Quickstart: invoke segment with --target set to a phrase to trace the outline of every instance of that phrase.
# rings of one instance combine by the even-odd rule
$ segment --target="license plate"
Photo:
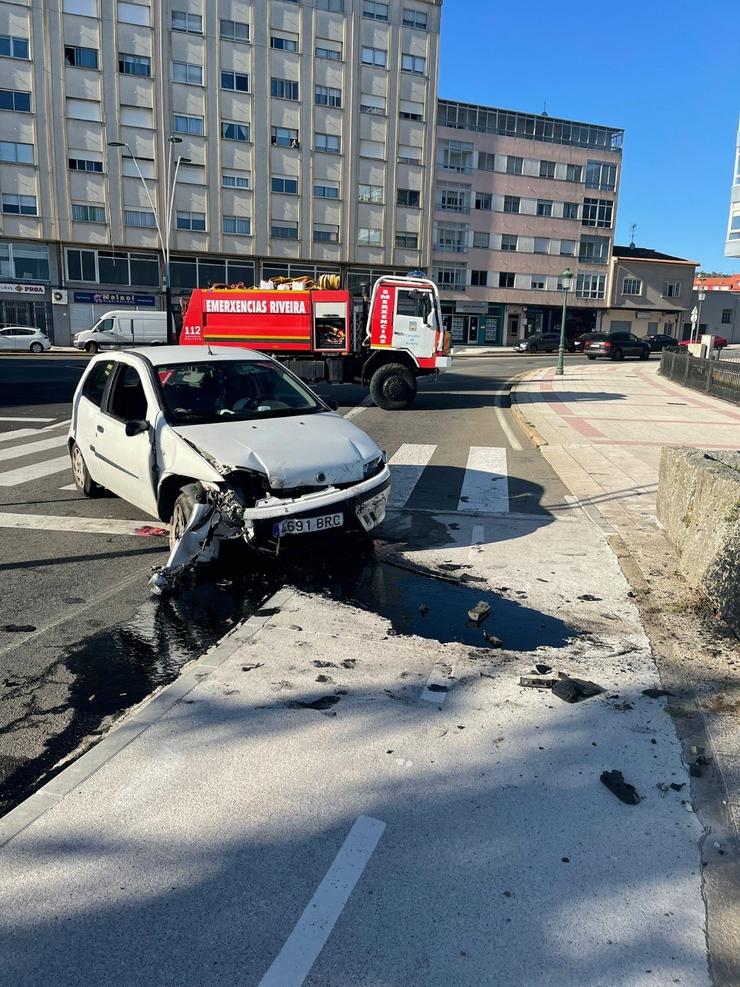
[[[390,490],[386,490],[359,505],[356,510],[357,516],[365,531],[370,531],[384,520]]]
[[[273,536],[278,537],[287,535],[318,532],[342,527],[344,523],[344,517],[342,513],[338,513],[319,517],[300,519],[287,519],[273,525]]]

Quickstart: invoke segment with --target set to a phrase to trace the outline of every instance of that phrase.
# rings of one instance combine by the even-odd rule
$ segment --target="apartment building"
[[[620,173],[623,133],[622,129],[451,101],[441,100],[438,105],[432,270],[442,292],[444,317],[457,344],[482,345],[510,344],[534,332],[559,330],[562,301],[560,274],[567,268],[574,274],[567,326],[569,336],[599,327],[600,313],[608,304],[607,285]]]
[[[693,305],[693,285],[698,262],[663,253],[649,248],[638,247],[633,243],[628,246],[614,245],[609,267],[608,290],[609,307],[602,313],[601,326],[605,332],[616,331],[631,332],[640,337],[650,334],[663,334],[682,339],[690,334],[689,314]],[[685,324],[689,329],[684,333]]]
[[[731,257],[740,257],[740,126],[738,130],[733,175],[733,182],[731,192],[731,199],[726,238],[725,255]]]
[[[0,322],[44,325],[59,344],[112,307],[161,307],[164,270],[157,224],[165,231],[171,213],[170,274],[175,298],[196,286],[240,282],[251,285],[271,276],[340,273],[353,289],[381,273],[429,266],[431,255],[431,205],[441,0],[43,0],[2,0],[0,11]]]

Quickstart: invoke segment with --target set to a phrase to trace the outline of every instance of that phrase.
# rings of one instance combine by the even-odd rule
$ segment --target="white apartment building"
[[[740,257],[740,126],[738,132],[733,174],[733,181],[726,239],[725,255],[731,257]]]
[[[61,345],[111,307],[162,307],[163,263],[156,226],[171,208],[170,273],[174,296],[214,283],[254,283],[269,276],[340,273],[353,291],[379,273],[429,267],[441,0],[0,0],[0,323],[42,324]],[[170,203],[167,178],[169,154],[178,180]]]

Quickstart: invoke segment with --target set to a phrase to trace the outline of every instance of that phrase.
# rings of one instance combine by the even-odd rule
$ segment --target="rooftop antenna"
[[[630,228],[631,234],[631,241],[629,245],[633,250],[636,246],[635,241],[635,232],[637,228],[637,224],[633,223]]]
[[[542,113],[541,116],[546,117],[548,116],[547,109],[547,104],[546,100],[545,100]]]

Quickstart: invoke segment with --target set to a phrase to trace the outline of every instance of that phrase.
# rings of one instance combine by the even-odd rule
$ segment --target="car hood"
[[[207,459],[213,461],[226,472],[236,469],[249,469],[265,474],[273,489],[289,489],[293,487],[358,482],[364,478],[363,465],[381,455],[381,450],[364,432],[337,415],[330,413],[317,413],[307,415],[256,421],[227,421],[210,424],[175,426],[173,430],[193,445]]]

